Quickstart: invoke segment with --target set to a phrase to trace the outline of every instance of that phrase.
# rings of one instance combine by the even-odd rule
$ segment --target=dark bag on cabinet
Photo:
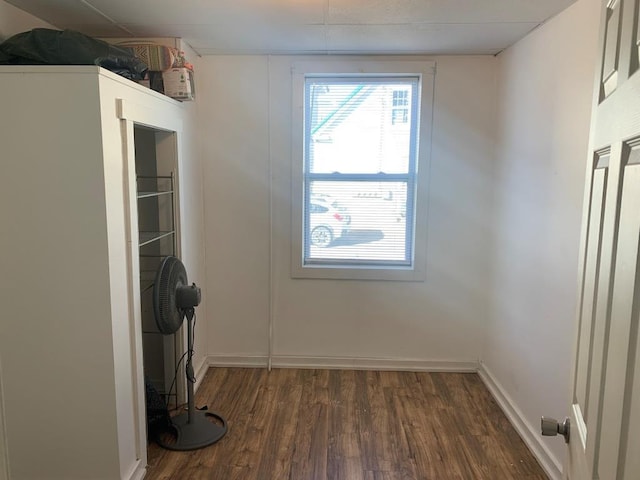
[[[39,28],[15,35],[0,44],[0,64],[25,65],[95,65],[103,67],[124,77],[134,80],[142,80],[149,67],[129,51],[72,30],[56,30]]]

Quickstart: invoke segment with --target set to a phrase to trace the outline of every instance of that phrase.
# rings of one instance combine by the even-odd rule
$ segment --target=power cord
[[[187,357],[186,368],[186,372],[187,379],[195,384],[196,380],[195,374],[190,376],[188,372],[193,371],[191,367],[192,365],[192,360],[195,350],[192,348],[184,352],[181,356],[176,366],[173,379],[169,391],[166,396],[166,402],[165,400],[166,407],[169,411],[169,403],[173,388],[176,386],[177,377],[180,366],[184,359]],[[188,344],[193,345],[195,340],[195,331],[197,316],[194,311],[191,339],[188,339]],[[181,407],[176,403],[176,408],[170,411],[178,410]]]
[[[176,401],[176,409],[169,409],[169,404],[173,389],[176,384],[177,376],[180,366],[180,365],[188,353],[188,351],[183,353],[178,362],[175,370],[174,375],[169,391],[166,395],[166,399],[165,403],[166,409],[172,411],[176,410],[181,407],[178,406]]]
[[[196,382],[196,378],[193,372],[192,364],[192,360],[194,352],[193,348],[186,352],[188,354],[186,366],[187,378],[190,381],[195,384]],[[194,345],[195,341],[195,331],[197,316],[194,310],[193,319],[193,324],[191,334],[191,338],[187,340],[189,345]]]

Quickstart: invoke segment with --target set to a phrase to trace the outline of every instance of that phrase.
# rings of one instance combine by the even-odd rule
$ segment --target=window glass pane
[[[418,79],[412,77],[387,79],[344,79],[306,78],[306,168],[309,173],[408,173],[410,168],[412,123],[409,121],[416,95]]]
[[[355,261],[359,263],[376,262],[406,265],[410,263],[410,251],[407,240],[411,238],[412,223],[407,221],[407,182],[353,181],[310,181],[307,198],[308,205],[305,223],[305,263],[323,262],[328,260]]]

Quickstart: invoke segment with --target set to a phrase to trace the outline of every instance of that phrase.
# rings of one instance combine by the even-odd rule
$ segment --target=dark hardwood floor
[[[272,480],[383,480],[462,479],[466,480],[547,479],[545,474],[508,421],[476,374],[276,369],[210,368],[198,392],[196,406],[207,405],[227,418],[229,430],[224,438],[212,446],[189,452],[176,452],[165,450],[153,444],[149,447],[147,479]]]

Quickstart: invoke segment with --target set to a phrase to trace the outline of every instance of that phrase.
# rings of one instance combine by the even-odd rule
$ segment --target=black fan
[[[227,433],[227,427],[225,419],[216,413],[196,410],[194,402],[194,386],[195,380],[192,363],[195,307],[201,302],[201,289],[194,284],[189,286],[185,268],[182,262],[174,256],[167,256],[162,261],[156,275],[153,295],[155,319],[159,330],[166,335],[173,334],[180,328],[185,317],[187,318],[188,336],[186,371],[188,408],[186,412],[172,417],[169,432],[173,434],[173,438],[168,441],[160,435],[156,440],[162,447],[173,450],[194,450],[213,444],[222,438]]]

